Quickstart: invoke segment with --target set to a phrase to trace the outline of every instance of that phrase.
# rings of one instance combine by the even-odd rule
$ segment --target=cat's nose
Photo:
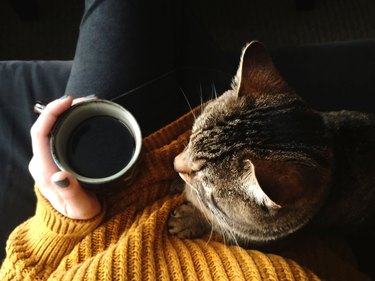
[[[174,160],[174,169],[179,173],[189,174],[193,171],[192,170],[186,158],[186,150],[184,150],[184,151],[177,155]]]

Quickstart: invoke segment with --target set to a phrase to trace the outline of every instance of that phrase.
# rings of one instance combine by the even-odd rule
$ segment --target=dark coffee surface
[[[119,120],[112,117],[104,116],[95,116],[84,121],[74,129],[67,143],[68,161],[70,166],[76,173],[86,177],[95,178],[100,178],[107,177],[116,173],[125,167],[134,153],[135,144],[134,139],[127,126]]]

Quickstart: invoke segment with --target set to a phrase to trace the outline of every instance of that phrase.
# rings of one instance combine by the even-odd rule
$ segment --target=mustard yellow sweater
[[[187,141],[192,121],[192,114],[187,114],[159,131],[144,139],[145,154],[137,181],[120,192],[103,196],[104,207],[101,214],[88,221],[71,220],[56,212],[35,188],[38,201],[35,215],[14,230],[7,243],[7,256],[0,269],[0,280],[182,280],[321,280],[370,280],[356,270],[353,259],[345,244],[334,238],[303,237],[284,253],[274,254],[225,245],[218,235],[210,235],[194,240],[182,240],[168,234],[166,224],[169,214],[182,200],[182,195],[170,195],[168,191],[169,185],[177,177],[172,165],[174,156],[182,150]]]

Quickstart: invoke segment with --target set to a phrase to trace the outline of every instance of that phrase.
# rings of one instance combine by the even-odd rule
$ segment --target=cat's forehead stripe
[[[316,155],[316,158],[322,158],[314,151],[318,151],[327,145],[327,139],[324,134],[324,127],[320,116],[308,110],[306,106],[300,102],[293,102],[293,106],[285,104],[277,107],[274,106],[240,111],[222,116],[209,116],[210,119],[202,120],[195,129],[191,137],[191,141],[194,151],[196,157],[211,159],[235,153],[242,149],[249,149],[258,154],[266,155],[271,153],[284,155],[286,150],[292,158],[298,155],[302,158],[306,155]]]

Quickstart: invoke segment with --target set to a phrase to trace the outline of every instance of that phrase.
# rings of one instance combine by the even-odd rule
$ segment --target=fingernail
[[[67,98],[68,96],[69,95],[65,94],[58,99],[61,100],[62,100]]]
[[[65,179],[54,181],[53,180],[54,184],[55,184],[60,187],[63,188],[64,188],[68,187],[70,183],[68,178],[65,178]]]
[[[46,105],[41,102],[37,102],[34,106],[34,112],[38,114],[41,114],[44,109],[45,109]]]
[[[84,97],[87,99],[92,99],[96,98],[96,95],[92,94],[93,95],[88,95]]]

